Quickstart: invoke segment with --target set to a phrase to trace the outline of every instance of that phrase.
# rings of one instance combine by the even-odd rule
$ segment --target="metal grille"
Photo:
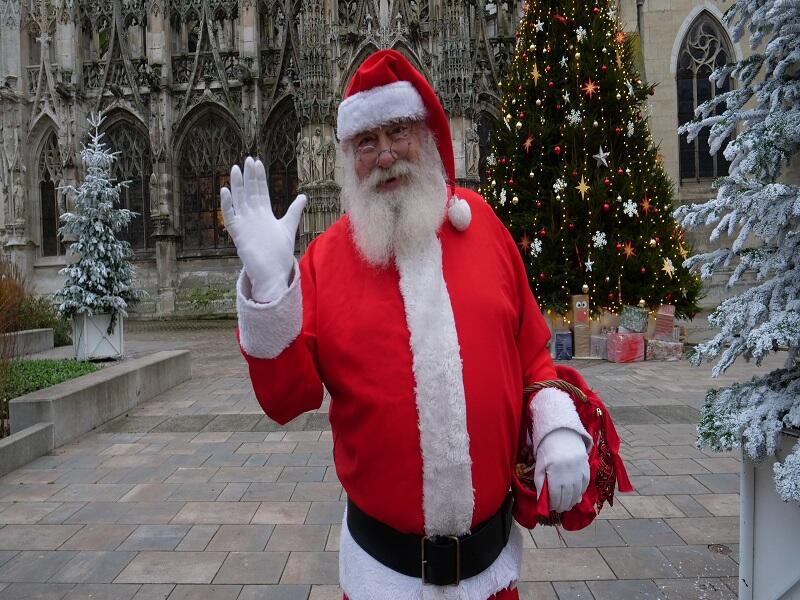
[[[181,187],[183,222],[183,249],[202,249],[231,248],[233,243],[224,227],[220,204],[220,188],[228,185],[231,166],[239,162],[243,154],[243,147],[239,136],[228,121],[213,113],[207,113],[190,128],[182,145],[181,168]]]
[[[137,213],[126,229],[119,232],[118,237],[129,242],[134,250],[141,251],[149,250],[153,248],[149,218],[150,201],[149,196],[149,180],[152,168],[149,140],[142,132],[129,123],[123,121],[113,124],[106,133],[105,140],[112,151],[120,152],[113,167],[112,176],[117,182],[128,181],[128,185],[120,191],[120,206]]]
[[[41,247],[43,256],[56,256],[63,255],[65,249],[58,232],[60,226],[59,218],[63,208],[58,206],[58,195],[55,188],[60,184],[62,177],[62,160],[55,131],[51,131],[47,136],[38,160],[38,178],[40,195],[41,217]]]
[[[727,41],[727,37],[718,24],[709,14],[703,12],[688,31],[679,54],[677,76],[678,121],[681,125],[694,119],[695,108],[716,95],[730,90],[730,78],[726,78],[721,87],[717,87],[708,79],[712,72],[727,63],[732,55]],[[680,137],[680,180],[707,180],[728,174],[729,163],[720,152],[713,155],[709,155],[709,132],[706,127],[690,144],[685,135]],[[718,107],[717,114],[722,113],[723,107]]]

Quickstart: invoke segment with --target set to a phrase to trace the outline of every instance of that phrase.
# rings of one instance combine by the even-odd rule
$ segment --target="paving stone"
[[[738,543],[739,537],[739,521],[737,517],[697,517],[695,518],[671,518],[666,520],[669,525],[687,544]]]
[[[206,483],[215,475],[219,468],[217,467],[178,467],[173,474],[166,479],[164,483],[173,483],[177,484],[192,483]]]
[[[4,550],[5,551],[0,551],[0,565],[4,564],[10,560],[17,555],[17,551],[13,551],[9,550],[8,551]]]
[[[206,501],[211,502],[216,501],[225,488],[227,484],[220,482],[215,483],[192,483],[178,484],[174,492],[169,496],[168,500],[176,502],[197,502]]]
[[[110,502],[102,501],[104,502],[89,502],[81,509],[67,519],[65,523],[112,523],[116,522],[120,519],[131,509],[132,505],[128,503]]]
[[[571,581],[573,582],[554,582],[552,585],[558,600],[593,600],[593,597],[585,582]]]
[[[215,500],[220,502],[227,501],[231,501],[236,502],[240,501],[242,497],[249,487],[249,483],[229,483]]]
[[[53,550],[62,544],[80,529],[81,525],[74,524],[66,525],[40,525],[8,525],[0,529],[0,550]]]
[[[739,554],[733,550],[727,555],[713,552],[705,545],[690,545],[688,546],[662,546],[660,549],[678,571],[681,577],[701,578],[725,577],[736,576],[738,572],[738,565],[732,560],[731,556]]]
[[[215,525],[194,525],[175,549],[177,551],[201,551],[205,549],[220,526]]]
[[[13,583],[0,592],[0,600],[62,600],[66,595],[74,586],[73,584],[51,584],[29,583]]]
[[[147,550],[173,550],[190,530],[190,526],[186,525],[169,524],[167,525],[142,525],[136,528],[134,532],[117,548],[120,550],[140,551]]]
[[[259,504],[255,502],[187,502],[174,518],[172,523],[209,524],[240,524],[249,523],[259,509]],[[253,522],[261,523],[262,521],[253,520]]]
[[[214,482],[242,482],[246,483],[267,482],[276,482],[283,468],[279,466],[265,466],[251,467],[238,466],[234,467],[221,467],[210,480]]]
[[[651,580],[620,580],[618,581],[591,581],[587,583],[590,590],[596,600],[619,600],[623,598],[635,598],[638,600],[660,600],[660,589]]]
[[[142,584],[139,588],[132,600],[166,600],[175,587],[173,584]]]
[[[312,585],[309,600],[340,600],[343,596],[341,589],[338,585]]]
[[[665,496],[638,496],[626,494],[622,494],[617,497],[618,500],[634,518],[650,518],[681,517],[686,516]]]
[[[135,552],[103,551],[81,551],[61,569],[49,579],[53,582],[74,583],[111,583],[118,574],[135,556]]]
[[[252,483],[248,488],[241,500],[244,501],[266,501],[270,502],[283,501],[289,501],[294,491],[297,484],[291,483]]]
[[[321,482],[325,474],[325,467],[284,467],[277,480],[280,482]]]
[[[653,463],[667,475],[688,475],[709,473],[709,471],[696,460],[689,458],[679,458],[677,459],[653,459]]]
[[[214,417],[210,415],[182,415],[165,419],[156,426],[152,428],[152,432],[200,432],[212,421]]]
[[[712,516],[711,513],[695,500],[693,496],[687,495],[668,495],[667,499],[680,509],[686,517],[695,517]]]
[[[7,582],[18,582],[43,583],[69,562],[77,553],[73,551],[22,551],[0,567],[0,581]]]
[[[524,549],[523,554],[521,580],[526,581],[567,581],[597,579],[614,579],[613,573],[596,549],[582,548],[554,548],[552,549]]]
[[[114,550],[137,528],[132,525],[126,525],[106,523],[94,523],[85,525],[80,530],[61,545],[58,549],[65,550]]]
[[[116,584],[89,583],[76,585],[64,598],[64,600],[132,600],[140,587],[138,584]]]
[[[43,483],[41,484],[36,483],[32,484],[6,485],[0,486],[0,499],[4,502],[40,502],[49,500],[57,493],[66,487],[66,484]]]
[[[286,565],[289,554],[285,552],[230,552],[215,577],[214,583],[266,584],[271,583],[278,583]],[[309,579],[305,579],[299,583],[310,583]]]
[[[284,583],[338,584],[339,569],[338,564],[338,552],[291,552],[287,563],[280,581]]]
[[[665,600],[736,600],[737,594],[726,587],[722,580],[711,578],[698,578],[694,579],[674,579],[656,580],[655,583],[661,592],[661,597]]]
[[[96,468],[94,469],[71,469],[60,475],[56,481],[58,483],[70,484],[71,483],[97,483],[112,472],[112,469],[106,468]]]
[[[176,515],[182,506],[181,502],[139,502],[135,503],[130,503],[131,508],[116,522],[122,523],[137,524],[165,524],[170,522],[172,518]]]
[[[641,476],[630,476],[631,482],[638,494],[643,495],[691,494],[698,494],[709,493],[709,489],[701,484],[701,479],[709,476],[711,474],[692,476],[687,475]]]
[[[310,592],[310,585],[244,585],[237,600],[307,600]]]
[[[83,502],[65,502],[60,504],[59,507],[49,513],[38,522],[38,524],[61,524],[76,512],[87,504]]]
[[[260,415],[243,414],[239,415],[218,415],[205,426],[203,432],[231,432],[235,431],[239,432],[250,431],[261,419]]]
[[[649,411],[657,416],[667,423],[674,423],[695,424],[700,422],[700,412],[696,409],[690,406],[682,405],[651,405],[647,407]]]
[[[705,495],[697,495],[693,496],[695,500],[710,512],[713,516],[738,516],[740,511],[740,498],[739,494],[709,494]]]
[[[225,559],[227,554],[223,552],[140,552],[119,575],[115,582],[126,583],[210,583]]]
[[[264,442],[259,442],[243,443],[236,451],[237,453],[246,454],[262,453],[273,454],[280,453],[289,454],[293,453],[298,443],[290,443],[279,441],[266,441]]]
[[[330,502],[320,501],[311,503],[311,507],[305,521],[308,524],[338,524],[342,522],[345,506],[345,502]]]
[[[326,543],[329,533],[329,526],[325,525],[277,525],[267,545],[267,550],[280,551],[322,551],[326,549]]]
[[[257,552],[264,550],[271,535],[273,530],[272,525],[224,525],[220,526],[206,548],[207,550],[230,551]]]
[[[629,476],[642,475],[665,475],[666,473],[650,459],[638,459],[636,460],[632,460],[628,462],[627,467]]]
[[[540,549],[551,548],[562,548],[567,546],[562,536],[562,530],[556,527],[542,526],[536,526],[530,532],[536,547]]]
[[[342,493],[342,486],[338,483],[308,482],[297,484],[291,498],[292,501],[338,501]]]
[[[583,529],[578,531],[561,531],[561,535],[563,539],[568,547],[585,547],[622,546],[626,544],[615,530],[610,526],[609,522],[603,519],[596,519],[592,523]]]
[[[657,546],[667,544],[671,545],[680,544],[683,540],[661,519],[632,519],[630,520],[619,520],[610,522],[626,543],[631,546]]]
[[[340,544],[341,524],[336,525],[331,525],[330,530],[328,537],[325,548],[326,551],[338,551]]]
[[[218,585],[177,585],[169,597],[169,600],[237,600],[242,589],[242,585]]]
[[[0,525],[7,524],[32,524],[37,522],[60,506],[58,502],[43,502],[39,503],[14,503],[4,508],[0,513]]]
[[[261,503],[251,522],[259,524],[300,524],[304,523],[312,503],[306,502],[270,502],[266,501]]]
[[[696,462],[703,466],[709,471],[716,474],[731,473],[739,474],[741,470],[741,461],[737,459],[720,457],[721,458],[696,458]]]
[[[667,422],[646,408],[638,406],[615,406],[610,409],[611,415],[615,424],[624,425],[646,424],[665,423]]]
[[[693,477],[713,493],[739,493],[740,489],[740,483],[739,474],[735,473],[710,473],[694,475]],[[705,492],[682,492],[684,493],[699,494]]]
[[[662,454],[666,458],[674,459],[687,458],[702,458],[706,456],[697,448],[691,445],[673,445],[671,446],[657,446],[652,449]]]
[[[638,547],[628,548],[603,548],[598,550],[614,572],[618,579],[665,578],[678,576],[678,571],[671,565],[669,560],[656,547]]]
[[[133,486],[128,484],[70,484],[50,497],[52,501],[84,501],[88,502],[99,501],[106,501],[111,502],[116,501],[131,490]]]

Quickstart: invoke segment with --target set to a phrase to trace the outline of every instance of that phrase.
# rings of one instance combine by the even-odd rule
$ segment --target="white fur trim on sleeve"
[[[355,542],[347,527],[347,519],[345,514],[340,535],[339,574],[341,588],[350,600],[484,600],[515,583],[519,579],[522,559],[522,537],[517,526],[512,527],[508,543],[494,562],[484,571],[472,577],[462,580],[458,586],[422,586],[421,579],[404,575],[385,566],[370,555]]]
[[[532,442],[535,453],[540,442],[550,432],[559,428],[567,428],[573,430],[582,436],[588,453],[593,444],[592,438],[585,429],[574,406],[573,400],[566,392],[553,388],[546,388],[539,391],[531,401],[531,411],[533,423],[533,437]]]
[[[345,140],[352,137],[358,133],[375,128],[383,124],[404,119],[417,120],[423,119],[427,113],[421,96],[414,86],[408,81],[398,81],[389,84],[354,94],[341,102],[338,109],[337,126],[337,135],[340,140]]]
[[[259,303],[252,300],[251,283],[243,268],[237,281],[237,310],[241,346],[247,354],[257,358],[273,358],[279,355],[300,333],[302,322],[302,297],[300,285],[299,265],[295,260],[293,281],[285,293],[273,302],[267,303]]]

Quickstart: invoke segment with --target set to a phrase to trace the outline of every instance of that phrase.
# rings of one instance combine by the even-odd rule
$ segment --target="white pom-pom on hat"
[[[469,226],[471,222],[471,210],[467,201],[454,195],[450,198],[447,212],[450,223],[459,231],[465,231]]]

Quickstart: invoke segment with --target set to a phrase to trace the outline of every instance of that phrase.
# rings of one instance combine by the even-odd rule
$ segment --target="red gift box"
[[[643,361],[645,356],[645,340],[644,333],[609,333],[607,347],[609,361],[619,363]]]

